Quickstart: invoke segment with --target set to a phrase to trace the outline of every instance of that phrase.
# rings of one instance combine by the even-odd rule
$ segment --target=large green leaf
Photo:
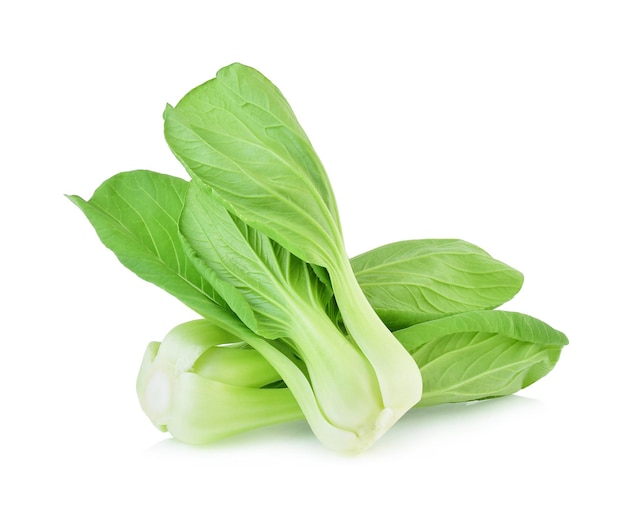
[[[451,402],[469,401],[511,394],[531,384],[550,372],[558,360],[562,349],[568,341],[565,335],[539,320],[524,314],[501,311],[473,311],[422,323],[393,333],[412,354],[423,374],[424,394],[419,406]]]
[[[256,70],[237,63],[220,70],[215,78],[193,89],[173,108],[169,106],[165,112],[165,136],[170,147],[192,176],[208,184],[240,219],[261,231],[306,261],[325,266],[337,255],[341,238],[334,195],[322,165],[286,100],[275,86]]]
[[[523,276],[520,272],[493,258],[482,249],[465,241],[453,239],[427,239],[396,242],[377,248],[351,259],[351,264],[359,283],[370,303],[389,328],[396,329],[448,315],[468,311],[495,308],[512,298],[522,288]]]
[[[94,193],[90,200],[86,201],[78,196],[68,196],[84,213],[93,226],[104,245],[113,251],[122,264],[143,279],[162,288],[206,318],[227,317],[230,311],[222,299],[199,273],[184,252],[178,233],[178,218],[181,212],[189,183],[182,179],[146,170],[138,170],[118,174],[105,181]]]

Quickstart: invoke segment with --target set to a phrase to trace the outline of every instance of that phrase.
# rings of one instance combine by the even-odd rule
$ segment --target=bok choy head
[[[90,220],[102,242],[133,272],[167,291],[203,317],[203,322],[186,324],[148,348],[137,385],[142,406],[155,425],[188,442],[199,443],[268,423],[304,416],[319,439],[333,450],[356,452],[369,446],[422,397],[422,374],[425,379],[423,405],[506,394],[546,374],[556,360],[565,337],[551,334],[539,324],[489,311],[513,297],[522,285],[522,275],[469,243],[456,240],[415,240],[389,244],[350,260],[346,256],[334,194],[320,161],[282,94],[259,72],[236,63],[220,71],[216,78],[191,91],[174,107],[166,107],[165,133],[168,144],[190,174],[192,181],[144,170],[120,173],[105,181],[89,200],[68,196]],[[548,352],[527,345],[546,339],[557,346]],[[514,379],[499,375],[509,365]],[[465,358],[471,358],[468,369],[462,370]],[[516,349],[527,354],[520,361]]]

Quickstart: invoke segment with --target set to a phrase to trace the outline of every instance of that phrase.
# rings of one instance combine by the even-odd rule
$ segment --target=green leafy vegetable
[[[323,440],[335,440],[337,423],[327,421],[334,414],[336,421],[347,418],[354,407],[360,408],[351,395],[358,393],[359,401],[364,398],[364,390],[354,387],[349,390],[343,385],[339,393],[324,391],[333,386],[310,363],[305,375],[301,366],[295,367],[293,355],[285,361],[285,347],[278,353],[276,346],[250,332],[250,328],[270,339],[281,337],[281,331],[266,328],[280,320],[282,311],[295,306],[293,300],[280,299],[278,291],[269,286],[264,298],[256,300],[256,311],[270,310],[262,322],[264,326],[261,330],[249,303],[236,289],[235,278],[220,280],[218,272],[229,266],[239,265],[240,282],[255,278],[255,289],[264,269],[263,256],[276,257],[273,274],[279,274],[282,267],[290,276],[286,281],[298,293],[310,295],[309,303],[317,308],[318,323],[312,323],[316,342],[323,342],[331,352],[327,354],[321,371],[330,372],[338,361],[352,363],[354,372],[362,357],[354,355],[354,349],[321,312],[332,294],[308,266],[262,235],[238,221],[213,199],[194,189],[196,202],[187,204],[185,220],[189,228],[194,220],[189,214],[204,215],[203,223],[195,226],[200,236],[193,240],[201,250],[220,237],[221,243],[216,248],[218,255],[209,265],[196,255],[189,258],[189,242],[180,238],[178,227],[189,185],[185,180],[149,171],[133,171],[116,175],[102,184],[88,202],[75,195],[70,198],[85,212],[104,244],[116,253],[121,262],[141,277],[161,287],[178,298],[207,319],[263,350],[278,368],[301,400],[307,400],[307,417],[317,435]],[[369,260],[359,260],[356,266],[370,278],[377,276],[380,287],[370,286],[370,296],[384,300],[385,278],[396,279],[397,255],[380,248],[369,253]],[[407,257],[404,268],[412,255],[418,258],[434,246],[432,241],[413,241],[401,244]],[[301,333],[294,341],[301,344],[310,339],[303,332],[302,320],[313,318],[309,306],[301,312],[307,317],[291,315],[291,328]],[[254,242],[259,245],[258,256],[252,255],[246,263],[242,263],[242,255],[231,249],[240,236],[239,246],[244,249]],[[348,356],[341,361],[339,351],[331,348],[329,339],[321,339],[323,326]],[[421,289],[418,283],[408,285],[408,292]],[[327,400],[324,411],[320,411],[320,398]],[[354,382],[360,382],[368,375],[360,374]],[[494,270],[504,266],[494,260]],[[411,318],[418,320],[423,317],[419,312]],[[473,281],[473,276],[468,274],[465,283]],[[438,258],[445,261],[446,254],[439,253]],[[199,270],[213,281],[205,280]],[[222,255],[230,249],[231,256]],[[419,297],[418,292],[408,296]]]
[[[137,384],[143,409],[157,426],[188,442],[199,443],[263,425],[305,417],[320,441],[339,451],[363,451],[421,399],[424,369],[424,405],[512,394],[547,373],[554,365],[566,340],[562,334],[527,316],[491,311],[515,295],[522,285],[522,275],[475,246],[459,240],[413,240],[386,245],[349,260],[345,252],[337,208],[329,180],[313,148],[280,91],[256,70],[235,63],[221,70],[214,79],[189,92],[176,106],[165,110],[165,135],[169,146],[191,176],[191,181],[144,170],[120,173],[101,184],[90,200],[69,196],[90,220],[102,242],[133,272],[178,298],[205,319],[175,328],[161,344],[150,344]]]

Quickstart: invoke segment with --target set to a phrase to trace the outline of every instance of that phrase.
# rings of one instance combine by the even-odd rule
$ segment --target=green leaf
[[[511,299],[521,288],[523,281],[521,273],[492,257],[480,248],[465,241],[453,239],[427,239],[402,241],[382,246],[351,259],[351,263],[356,277],[368,300],[389,328],[396,329],[403,328],[413,324],[461,312],[494,308]]]
[[[230,312],[225,303],[196,269],[184,252],[178,233],[178,218],[181,212],[189,183],[182,179],[146,170],[138,170],[118,174],[105,181],[94,193],[90,200],[86,201],[78,196],[68,196],[83,212],[93,226],[104,245],[114,252],[121,263],[141,278],[162,288],[205,317],[223,319],[225,314]]]
[[[562,349],[569,342],[565,335],[537,319],[524,314],[501,311],[474,311],[446,317],[419,324],[393,333],[411,353],[422,371],[424,384],[424,395],[419,405],[424,406],[442,403],[470,401],[511,394],[531,384],[550,372],[558,360]]]
[[[220,70],[215,78],[193,89],[173,108],[168,106],[165,112],[165,136],[170,147],[192,176],[207,183],[239,218],[266,234],[305,261],[324,266],[338,253],[336,248],[340,233],[335,199],[323,166],[281,92],[258,71],[240,64],[234,64]]]

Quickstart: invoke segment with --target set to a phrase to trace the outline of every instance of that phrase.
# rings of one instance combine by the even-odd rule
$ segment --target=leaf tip
[[[174,107],[170,104],[168,103],[167,102],[164,110],[163,113],[163,119],[165,120],[170,113],[174,110]]]
[[[64,194],[63,195],[75,205],[80,207],[82,203],[83,204],[87,202],[79,196],[78,195]]]

